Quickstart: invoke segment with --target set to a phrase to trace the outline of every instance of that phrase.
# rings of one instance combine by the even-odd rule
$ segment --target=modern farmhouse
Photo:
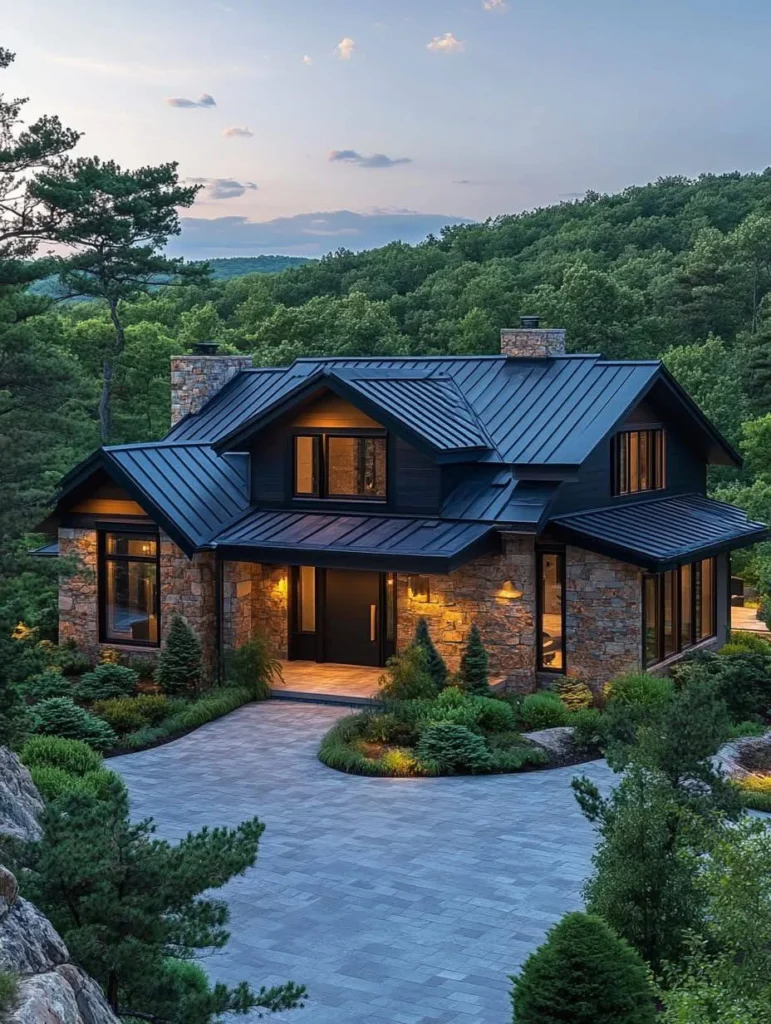
[[[160,647],[173,612],[182,613],[201,637],[209,672],[215,674],[223,651],[260,629],[283,659],[377,666],[411,640],[418,617],[425,616],[437,647],[453,669],[472,622],[476,622],[489,652],[492,671],[517,690],[535,689],[540,672],[577,675],[596,687],[623,670],[664,665],[696,646],[721,646],[729,624],[730,550],[765,538],[767,530],[738,509],[706,498],[707,465],[739,466],[740,458],[658,361],[608,361],[597,355],[565,355],[565,331],[539,328],[537,318],[523,318],[521,328],[502,330],[500,356],[299,359],[286,369],[252,368],[249,357],[218,355],[213,344],[172,360],[172,428],[162,441],[101,448],[64,478],[54,515],[61,555],[78,555],[81,569],[60,585],[60,635],[93,653],[101,644],[146,654]]]

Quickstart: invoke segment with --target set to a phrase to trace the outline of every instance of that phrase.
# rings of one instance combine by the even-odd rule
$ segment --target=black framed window
[[[538,671],[564,672],[566,665],[565,640],[565,555],[563,550],[538,550],[537,555],[537,634]]]
[[[612,469],[613,493],[617,496],[662,489],[666,486],[666,450],[665,433],[663,429],[651,429],[619,432],[613,439],[613,464]]]
[[[158,646],[160,633],[159,540],[156,533],[105,531],[99,533],[100,638],[105,642],[141,646]]]
[[[683,651],[706,639],[716,636],[716,563],[713,557],[662,573],[646,575],[643,581],[643,616],[644,662],[647,667]]]
[[[300,566],[297,571],[296,596],[297,606],[296,613],[298,633],[315,633],[317,620],[316,605],[316,571],[314,566]]]
[[[358,433],[340,432],[300,434],[294,435],[294,496],[307,497],[385,501],[387,489],[387,438],[383,433],[363,432]]]

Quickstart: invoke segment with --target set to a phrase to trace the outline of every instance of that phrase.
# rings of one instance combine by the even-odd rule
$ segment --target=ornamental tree
[[[170,695],[180,694],[185,695],[197,690],[201,682],[202,668],[202,652],[200,640],[184,618],[177,614],[172,617],[168,635],[164,646],[159,656],[155,674],[155,680],[163,692]]]
[[[415,645],[423,649],[426,655],[426,666],[429,673],[440,690],[446,685],[448,672],[446,664],[436,648],[430,635],[426,618],[421,616],[418,620],[414,640]]]
[[[470,693],[489,696],[490,692],[488,670],[488,656],[476,624],[473,624],[464,650],[461,659],[460,672],[464,689]]]

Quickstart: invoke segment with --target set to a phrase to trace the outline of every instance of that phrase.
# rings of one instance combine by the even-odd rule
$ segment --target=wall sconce
[[[517,600],[523,598],[523,591],[515,587],[511,580],[505,580],[497,596],[503,599],[512,600]]]
[[[430,595],[429,580],[427,576],[415,575],[410,575],[408,581],[409,597],[416,602],[427,603],[430,601]]]

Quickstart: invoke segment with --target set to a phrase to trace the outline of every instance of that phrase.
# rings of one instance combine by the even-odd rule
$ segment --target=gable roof
[[[225,450],[243,441],[250,431],[306,395],[306,388],[329,384],[378,416],[388,415],[407,433],[419,438],[439,453],[475,439],[476,460],[525,467],[578,467],[602,440],[654,386],[665,389],[713,461],[740,466],[740,458],[659,361],[610,361],[593,354],[539,359],[522,359],[493,356],[300,359],[284,370],[243,370],[196,415],[187,417],[167,435],[167,440],[196,439]],[[428,396],[438,392],[440,405]],[[407,397],[411,393],[418,395],[414,402]]]

